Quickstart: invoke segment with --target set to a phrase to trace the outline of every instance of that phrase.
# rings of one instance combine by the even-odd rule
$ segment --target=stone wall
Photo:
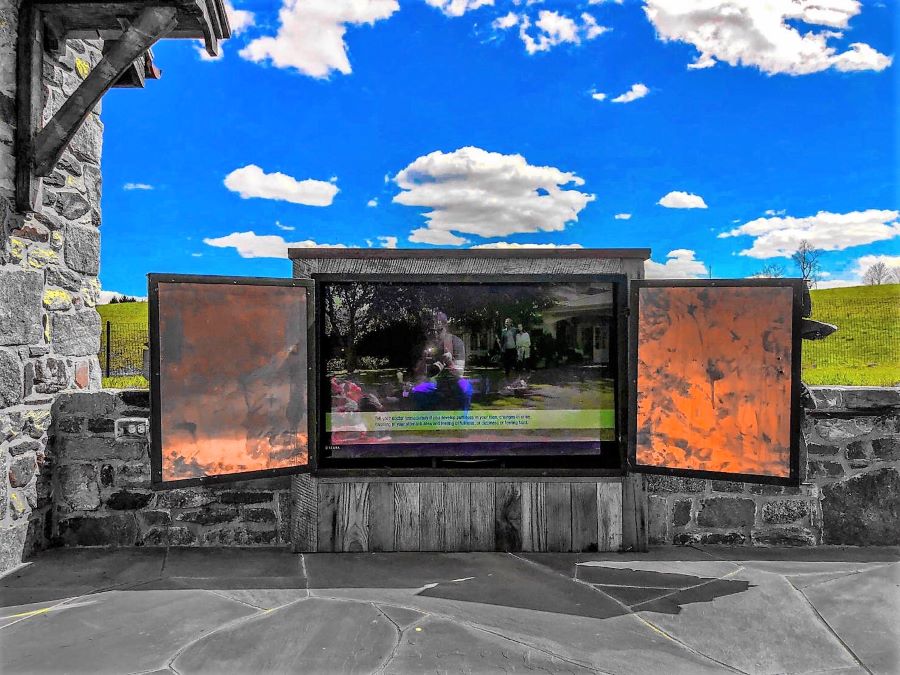
[[[51,176],[44,179],[42,213],[26,216],[14,212],[16,88],[16,50],[19,1],[0,0],[0,463],[0,572],[18,563],[30,549],[46,546],[49,529],[51,455],[46,446],[52,401],[61,390],[100,388],[100,370],[96,355],[99,350],[100,320],[94,308],[99,291],[100,164],[102,127],[97,110],[90,114]],[[101,56],[100,43],[68,40],[66,52],[58,58],[46,54],[44,73],[44,121],[48,120]]]
[[[818,408],[807,412],[803,427],[807,451],[806,479],[797,489],[723,481],[660,477],[650,477],[650,541],[654,544],[812,545],[823,544],[868,545],[900,545],[900,388],[819,387],[811,389]]]
[[[202,545],[287,545],[290,539],[290,477],[284,477],[223,484],[216,486],[151,491],[148,435],[149,395],[148,391],[105,391],[90,393],[68,393],[58,396],[52,410],[51,445],[54,460],[52,538],[53,544],[78,546],[111,545],[131,546]]]
[[[799,488],[653,476],[648,478],[650,493],[650,539],[653,544],[723,544],[769,546],[835,544],[868,545],[900,543],[900,389],[855,388],[813,388],[818,409],[808,414],[803,428],[807,449],[807,479]],[[149,416],[148,391],[65,393],[57,397],[52,412],[50,454],[53,458],[53,519],[46,535],[59,545],[286,545],[290,540],[290,479],[282,478],[160,491],[150,490],[149,446],[146,427]]]

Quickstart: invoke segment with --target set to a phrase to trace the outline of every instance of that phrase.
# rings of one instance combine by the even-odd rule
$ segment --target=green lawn
[[[891,386],[900,384],[900,284],[867,286],[812,291],[813,307],[813,318],[837,325],[838,331],[822,341],[803,341],[803,379],[807,384],[824,385],[870,385]],[[136,324],[147,323],[149,305],[145,302],[104,305],[98,307],[105,332],[105,322]],[[104,378],[104,386],[116,387],[133,386],[146,386],[146,381],[139,376],[122,378]]]
[[[96,307],[101,317],[102,341],[105,345],[106,333],[106,322],[110,321],[113,348],[110,353],[112,373],[128,364],[139,369],[142,362],[143,345],[149,338],[145,328],[148,323],[148,302],[134,302],[102,305]],[[103,387],[108,388],[146,388],[150,386],[142,375],[115,376],[103,378]],[[105,354],[101,353],[100,358],[101,368],[105,374]]]
[[[803,341],[803,380],[809,384],[875,385],[890,386],[900,384],[900,284],[877,286],[865,286],[812,291],[813,318],[837,325],[839,330],[822,341]]]

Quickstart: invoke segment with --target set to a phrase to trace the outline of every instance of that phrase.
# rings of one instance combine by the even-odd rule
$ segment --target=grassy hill
[[[803,342],[803,379],[810,384],[877,385],[888,386],[900,384],[900,284],[865,286],[812,291],[813,318],[837,325],[839,330],[824,340]]]
[[[809,384],[874,385],[888,386],[900,384],[900,284],[877,286],[865,286],[812,291],[813,307],[813,318],[837,325],[838,331],[823,341],[803,341],[803,380]],[[103,305],[98,308],[105,328],[105,322],[110,320],[114,324],[146,324],[148,319],[148,304],[143,302]],[[144,378],[134,379],[110,378],[111,386],[146,386]]]

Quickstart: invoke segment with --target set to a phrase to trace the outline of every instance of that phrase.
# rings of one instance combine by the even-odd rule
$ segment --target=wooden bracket
[[[41,177],[50,175],[62,154],[87,117],[106,92],[113,86],[141,87],[145,78],[157,79],[160,73],[152,62],[151,45],[166,36],[204,39],[211,54],[218,52],[218,40],[230,37],[230,31],[222,0],[124,0],[116,3],[100,2],[96,0],[25,0],[20,7],[17,57],[16,207],[19,212],[34,212],[41,204]],[[103,56],[75,91],[62,105],[45,126],[41,126],[43,106],[42,89],[44,51],[64,53],[66,37],[105,40]]]

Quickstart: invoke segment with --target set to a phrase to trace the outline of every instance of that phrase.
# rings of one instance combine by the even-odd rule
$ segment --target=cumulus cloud
[[[456,246],[468,243],[465,234],[489,238],[522,233],[564,230],[567,223],[577,221],[578,215],[596,196],[567,187],[581,187],[585,181],[575,174],[552,167],[530,165],[522,155],[506,155],[473,147],[465,147],[449,153],[437,151],[418,158],[397,174],[394,180],[402,191],[393,198],[394,203],[425,208],[426,227],[414,230],[409,239],[413,242]]]
[[[703,262],[696,259],[695,251],[686,249],[677,249],[669,252],[664,263],[648,260],[645,264],[646,278],[698,278],[708,276],[709,273],[706,266]]]
[[[348,26],[371,24],[388,18],[400,8],[397,0],[284,0],[279,13],[279,25],[276,35],[256,38],[240,51],[240,56],[252,62],[270,62],[278,68],[290,68],[316,78],[326,78],[334,71],[349,75],[352,71],[344,38]]]
[[[501,241],[501,242],[488,243],[471,246],[472,249],[580,249],[584,247],[580,244],[562,244],[544,243],[526,244]]]
[[[312,206],[330,206],[339,189],[331,182],[312,179],[299,180],[282,173],[265,173],[259,166],[251,164],[233,171],[226,176],[224,183],[228,189],[239,194],[243,199],[258,198],[276,200]]]
[[[847,51],[839,52],[828,40],[841,38],[851,19],[862,11],[859,0],[696,0],[687,3],[682,0],[645,0],[644,11],[662,40],[689,43],[697,49],[698,55],[689,68],[701,69],[711,67],[721,61],[733,66],[751,66],[769,74],[803,75],[833,68],[840,71],[885,70],[893,60],[864,43],[853,43]]]
[[[369,199],[367,203],[367,207],[373,208],[378,206],[378,198],[371,198],[373,199]]]
[[[282,224],[280,221],[276,221],[275,224],[278,229],[285,231],[293,231],[296,229],[294,226],[290,226]]]
[[[615,214],[614,219],[619,220],[627,220],[631,219],[632,215],[633,214],[627,213],[617,213],[619,214]]]
[[[797,249],[800,243],[805,240],[818,249],[833,251],[890,239],[900,236],[900,211],[870,209],[841,214],[822,211],[813,216],[803,217],[780,216],[757,218],[731,230],[718,234],[719,238],[749,236],[753,238],[752,247],[741,251],[739,255],[762,259],[777,257],[790,257]]]
[[[641,83],[634,83],[628,91],[610,100],[613,103],[629,103],[644,97],[649,93],[649,88],[645,85]]]
[[[320,244],[311,240],[288,242],[282,237],[277,235],[258,235],[252,231],[245,232],[235,232],[222,237],[214,238],[204,238],[203,242],[210,246],[220,248],[234,248],[242,258],[288,258],[288,248],[347,248],[342,244]]]
[[[127,191],[146,191],[153,190],[154,186],[150,184],[145,183],[133,182],[128,182],[123,185],[123,189]]]
[[[860,257],[854,260],[848,268],[842,273],[841,278],[822,280],[818,281],[816,285],[817,289],[835,288],[865,285],[864,276],[867,270],[873,265],[880,262],[885,264],[888,269],[894,274],[893,278],[889,279],[887,283],[900,283],[900,256],[882,255],[873,254]],[[823,272],[822,276],[833,276],[827,272]]]
[[[600,92],[591,92],[591,97],[595,100],[600,101],[604,101],[607,97],[606,93]]]
[[[395,236],[379,236],[376,238],[381,248],[391,249],[395,249],[398,247],[398,243],[399,239]]]
[[[225,0],[224,5],[231,29],[233,34],[238,34],[255,24],[255,17],[254,13],[246,10],[236,9],[229,0]]]
[[[539,10],[536,21],[524,13],[511,12],[494,20],[492,26],[497,30],[507,30],[518,25],[518,34],[523,43],[528,54],[548,51],[561,44],[580,44],[584,41],[592,40],[610,30],[607,26],[599,25],[591,14],[584,12],[576,19],[551,10]]]
[[[494,0],[426,0],[427,4],[438,9],[447,16],[456,17],[462,16],[467,12],[483,6],[494,4]]]
[[[679,191],[671,191],[660,199],[657,203],[662,206],[668,208],[690,209],[695,208],[699,208],[703,209],[708,208],[707,205],[701,196],[691,193]]]

